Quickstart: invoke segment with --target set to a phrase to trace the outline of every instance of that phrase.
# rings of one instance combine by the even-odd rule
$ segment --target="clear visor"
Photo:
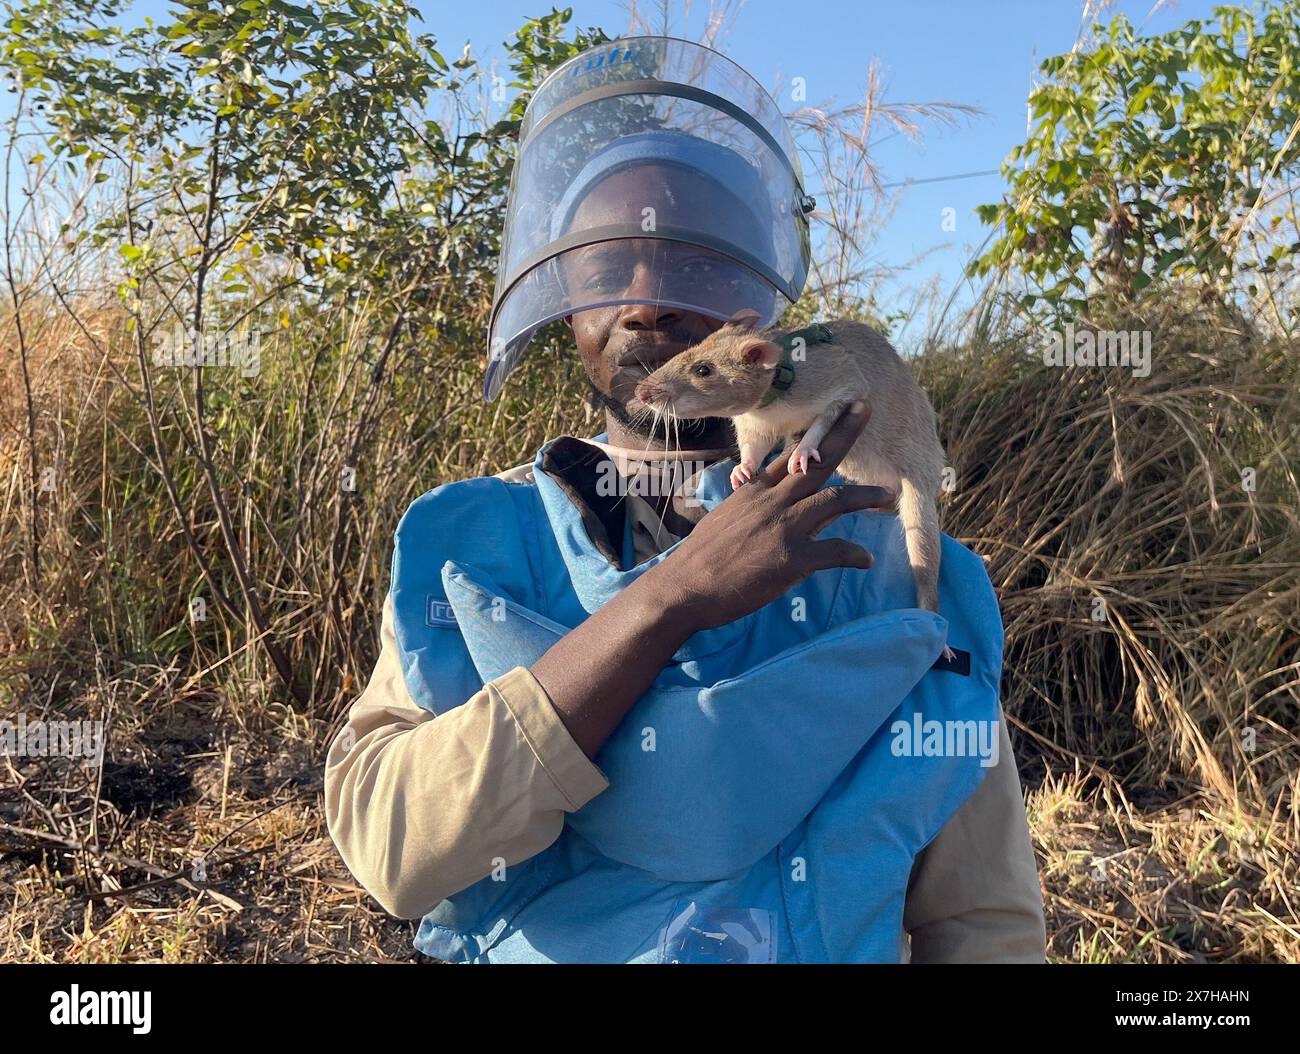
[[[583,311],[646,303],[726,320],[742,308],[756,310],[769,325],[803,290],[809,255],[806,208],[794,152],[775,104],[756,82],[722,55],[689,42],[662,38],[632,38],[578,56],[552,74],[539,89],[525,116],[519,155],[513,174],[490,333],[485,397],[493,399],[540,325]]]

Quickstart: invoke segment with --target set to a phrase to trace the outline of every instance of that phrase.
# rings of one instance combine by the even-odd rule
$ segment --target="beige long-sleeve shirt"
[[[437,716],[415,704],[404,685],[392,623],[391,601],[384,604],[380,653],[373,675],[327,754],[325,800],[329,831],[350,871],[388,912],[402,918],[420,917],[445,898],[487,876],[496,866],[517,864],[544,850],[560,836],[566,813],[577,811],[609,785],[605,776],[573,740],[539,682],[520,666],[490,683],[462,705]],[[906,897],[904,921],[913,962],[1044,962],[1045,938],[1041,893],[1015,763],[1004,721],[999,721],[999,759],[978,788],[915,861]],[[638,562],[675,542],[644,502],[629,497]],[[523,466],[501,476],[516,481],[527,477]]]

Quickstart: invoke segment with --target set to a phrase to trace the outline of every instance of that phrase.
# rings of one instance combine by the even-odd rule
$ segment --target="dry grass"
[[[306,722],[288,719],[263,728],[260,714],[246,731],[229,719],[214,723],[210,694],[180,697],[115,731],[116,749],[105,769],[97,807],[100,851],[70,851],[30,837],[3,835],[8,850],[0,864],[0,888],[6,889],[6,917],[0,924],[0,958],[9,961],[70,962],[226,962],[399,961],[415,959],[409,926],[386,917],[342,868],[325,831],[319,791],[319,749]],[[7,806],[6,821],[17,811],[44,829],[75,827],[94,797],[94,772],[65,766],[26,766],[19,789],[27,808]],[[157,671],[153,687],[177,683],[175,671]],[[206,879],[206,890],[181,884],[190,877]],[[58,802],[47,817],[44,802]]]
[[[362,414],[378,319],[301,318],[263,350],[264,374],[248,384],[214,378],[230,395],[213,416],[227,498],[277,635],[309,696],[305,706],[285,694],[245,625],[210,605],[206,623],[188,619],[188,599],[204,587],[160,484],[126,340],[110,307],[82,305],[83,330],[54,313],[32,323],[40,464],[56,466],[56,488],[39,502],[40,574],[28,567],[25,420],[13,362],[0,378],[0,592],[0,714],[103,719],[111,726],[104,769],[37,757],[0,761],[0,959],[53,961],[412,960],[409,924],[386,919],[344,871],[323,830],[319,775],[325,744],[371,663],[392,530],[403,506],[432,484],[513,465],[547,435],[595,430],[572,361],[539,354],[498,405],[477,401],[478,364],[465,348],[408,345],[383,383],[352,496],[320,483],[337,478],[342,440]],[[1297,526],[1297,349],[1199,320],[1173,308],[1141,322],[1155,337],[1154,375],[1051,370],[1023,352],[1027,337],[1012,330],[927,356],[921,373],[939,408],[958,487],[946,504],[945,528],[987,558],[1008,628],[1004,689],[1047,901],[1052,958],[1067,961],[1299,961],[1300,756],[1300,530]],[[218,568],[224,560],[206,494],[193,478],[177,428],[164,430],[187,523]],[[183,379],[155,370],[162,405],[176,414]],[[1241,488],[1241,469],[1256,469],[1256,491]],[[207,885],[186,885],[201,857]]]
[[[1295,909],[1298,877],[1294,818],[1248,818],[1226,804],[1214,806],[1197,794],[1164,806],[1139,811],[1116,794],[1099,794],[1091,778],[1078,774],[1048,775],[1028,799],[1028,814],[1045,892],[1050,956],[1065,962],[1300,962],[1300,930]]]

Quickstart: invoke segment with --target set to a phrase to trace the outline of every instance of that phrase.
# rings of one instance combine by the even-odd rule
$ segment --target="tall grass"
[[[1295,776],[1300,613],[1297,360],[1294,345],[1184,318],[1173,298],[1154,316],[1122,323],[1154,332],[1154,370],[1145,380],[1123,370],[1047,367],[1017,331],[928,353],[917,366],[937,406],[956,483],[945,507],[945,529],[986,557],[1007,623],[1006,704],[1050,762],[1079,758],[1122,784],[1161,793],[1194,785],[1265,808]],[[372,396],[368,368],[384,325],[363,306],[352,312],[303,313],[264,342],[258,378],[210,369],[212,421],[227,479],[248,481],[224,493],[277,636],[309,692],[310,713],[335,717],[373,664],[376,616],[387,586],[389,541],[402,509],[422,491],[447,480],[494,472],[525,460],[548,435],[599,431],[573,355],[542,352],[526,363],[498,404],[481,403],[479,363],[466,349],[412,341],[391,364],[392,379]],[[24,417],[19,385],[5,383],[0,460],[6,482],[0,556],[4,576],[7,703],[65,697],[95,666],[176,665],[225,693],[278,695],[249,631],[210,599],[157,476],[146,417],[130,384],[131,358],[123,316],[108,306],[82,313],[80,327],[50,315],[33,315],[33,386],[42,414],[38,462],[55,468],[37,525],[45,556],[39,581],[25,582]],[[168,457],[188,527],[207,552],[220,553],[216,523],[192,460],[176,436]],[[183,398],[184,368],[154,367],[159,405]],[[371,397],[364,457],[348,465],[349,442]],[[205,619],[192,618],[193,598],[204,600]]]

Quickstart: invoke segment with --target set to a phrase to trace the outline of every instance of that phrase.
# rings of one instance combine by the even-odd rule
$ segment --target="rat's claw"
[[[751,466],[739,464],[733,470],[730,477],[731,486],[733,491],[738,489],[751,480],[753,470]]]
[[[956,654],[949,646],[945,645],[942,654],[943,659],[947,662],[953,662],[956,658]]]
[[[812,461],[820,462],[820,454],[816,448],[808,449],[797,447],[789,459],[788,468],[791,474],[806,473]]]

